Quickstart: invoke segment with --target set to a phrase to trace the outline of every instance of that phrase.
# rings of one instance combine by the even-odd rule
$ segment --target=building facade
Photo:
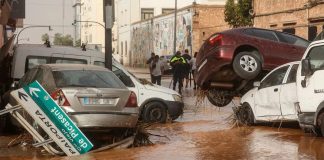
[[[198,52],[200,47],[205,40],[213,33],[229,29],[228,24],[224,20],[224,5],[201,5],[195,4],[179,9],[177,16],[176,45],[176,50],[183,51],[187,48],[192,56],[194,52]],[[150,55],[151,51],[159,55],[173,55],[174,43],[174,13],[170,13],[137,22],[136,22],[131,25],[131,49],[128,58],[130,59],[131,65],[142,66]]]
[[[264,28],[282,31],[294,34],[309,40],[313,40],[316,36],[319,33],[323,30],[324,20],[324,0],[254,0],[253,5],[254,23],[254,27]]]
[[[115,0],[115,21],[113,29],[113,52],[115,56],[120,62],[127,65],[130,64],[131,58],[130,59],[131,49],[131,25],[132,23],[147,19],[163,14],[167,14],[174,11],[175,1],[173,0]],[[95,0],[81,0],[81,21],[94,21],[104,23],[102,18],[103,14],[103,2]],[[81,41],[88,44],[93,45],[101,45],[101,47],[104,47],[104,30],[99,28],[96,24],[90,23],[81,23]],[[218,5],[224,5],[226,0],[178,0],[178,9],[192,4],[195,2],[199,4]]]
[[[105,31],[103,19],[103,1],[101,0],[82,0],[80,1],[81,7],[81,16],[80,21],[81,21],[79,25],[81,26],[81,43],[87,44],[88,47],[100,51],[104,51],[105,43],[105,39],[104,34],[105,36]]]

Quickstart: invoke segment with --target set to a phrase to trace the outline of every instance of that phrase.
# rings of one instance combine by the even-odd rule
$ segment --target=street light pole
[[[48,27],[50,32],[52,29],[51,30],[51,26],[41,25],[35,25],[33,26],[29,26],[25,27],[22,29],[21,29],[17,35],[17,46],[19,43],[19,37],[22,31],[26,30],[24,29],[33,28],[47,27]]]
[[[113,6],[113,0],[103,0],[104,8],[103,7],[104,13],[105,31],[105,67],[111,70],[112,70],[112,35],[113,17],[113,9],[112,4]]]
[[[175,5],[174,20],[174,46],[173,51],[174,55],[176,52],[176,43],[177,37],[176,39],[177,25],[177,0],[175,0]]]

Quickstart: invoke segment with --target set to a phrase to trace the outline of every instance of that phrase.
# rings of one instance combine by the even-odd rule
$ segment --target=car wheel
[[[215,106],[219,107],[223,107],[227,105],[231,102],[233,98],[233,94],[232,94],[228,91],[222,90],[210,89],[212,90],[208,90],[207,99],[208,97],[209,102]]]
[[[236,74],[242,78],[245,79],[249,80],[255,78],[261,71],[261,62],[259,57],[257,54],[257,52],[240,52],[239,54],[235,56],[233,63],[233,68]]]
[[[143,113],[143,118],[145,122],[166,122],[167,116],[167,111],[165,107],[162,103],[158,102],[151,102],[146,105],[146,106]]]
[[[315,130],[315,134],[319,136],[324,136],[324,112],[320,113],[320,114],[317,119],[317,128]]]
[[[240,105],[237,115],[237,118],[240,124],[246,125],[250,126],[254,124],[254,115],[252,110],[249,104],[248,103],[244,103],[241,107]]]

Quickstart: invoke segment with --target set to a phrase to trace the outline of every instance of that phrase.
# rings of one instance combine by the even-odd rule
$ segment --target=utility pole
[[[175,5],[174,20],[174,43],[173,54],[177,53],[176,52],[176,44],[177,36],[176,38],[177,26],[177,0],[175,0]]]
[[[111,70],[112,70],[112,35],[113,17],[113,0],[103,0],[104,19],[105,25],[105,67]]]

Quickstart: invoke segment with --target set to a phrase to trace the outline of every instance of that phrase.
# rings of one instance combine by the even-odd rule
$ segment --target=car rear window
[[[63,70],[59,71],[53,71],[53,74],[55,81],[57,87],[85,87],[104,88],[126,88],[120,80],[111,72],[106,71],[82,70]]]

